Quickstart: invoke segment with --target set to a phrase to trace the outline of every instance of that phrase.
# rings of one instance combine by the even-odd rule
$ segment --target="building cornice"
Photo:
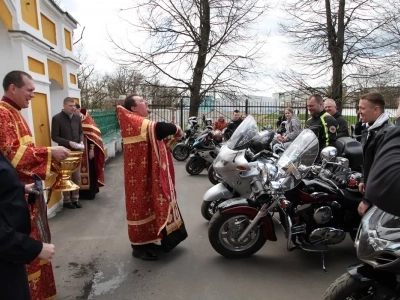
[[[46,5],[49,5],[54,9],[61,15],[63,15],[66,21],[70,21],[69,22],[72,28],[76,28],[78,23],[78,21],[73,18],[69,13],[63,10],[52,0],[42,0],[40,1]]]
[[[48,52],[54,48],[45,42],[26,31],[16,30],[9,30],[9,34],[12,39],[20,39],[25,42],[29,45],[34,48],[38,48],[47,52]]]
[[[59,62],[65,62],[70,64],[74,66],[75,67],[79,68],[80,64],[80,62],[73,58],[64,56],[52,50],[53,51],[50,51],[48,56],[49,58],[53,58],[54,61]]]

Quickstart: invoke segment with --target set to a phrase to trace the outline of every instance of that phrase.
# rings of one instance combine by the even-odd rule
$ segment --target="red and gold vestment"
[[[82,126],[84,137],[85,150],[83,153],[81,164],[81,181],[80,190],[87,190],[95,188],[99,188],[104,186],[104,170],[105,158],[104,147],[102,139],[102,135],[97,125],[89,113],[86,109],[81,109],[81,114]],[[89,145],[94,145],[94,162],[95,172],[89,172],[90,166],[88,154],[90,150]],[[91,173],[96,176],[95,180],[96,184],[94,187],[90,186],[91,180]]]
[[[30,129],[24,118],[23,118],[17,105],[5,96],[0,103],[0,149],[15,168],[18,174],[20,181],[26,183],[33,183],[33,174],[38,174],[44,181],[50,173],[51,159],[51,151],[49,147],[35,147]],[[54,299],[56,295],[56,290],[53,272],[51,263],[37,258],[27,266],[28,280],[32,299],[37,300]],[[31,226],[31,237],[40,241],[40,236],[39,231],[36,225],[36,213],[37,208],[34,206],[30,208]]]
[[[163,140],[157,140],[156,133],[156,122],[150,121],[127,110],[121,106],[117,106],[117,112],[123,139],[125,194],[129,238],[132,245],[141,245],[161,241],[164,251],[168,252],[188,236],[177,204],[174,180],[174,172],[171,155]]]

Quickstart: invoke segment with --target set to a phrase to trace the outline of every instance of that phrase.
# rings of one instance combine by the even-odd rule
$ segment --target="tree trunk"
[[[206,63],[210,33],[210,9],[209,0],[200,0],[200,21],[199,36],[198,47],[199,49],[197,57],[197,61],[194,70],[193,69],[192,83],[190,87],[190,116],[197,116],[199,107],[202,99],[200,98],[201,88],[204,70]]]
[[[345,0],[340,0],[339,5],[337,17],[337,32],[336,32],[333,24],[334,20],[333,20],[331,11],[330,0],[325,0],[326,10],[327,23],[328,35],[327,33],[328,41],[328,48],[330,52],[332,63],[332,87],[331,96],[335,101],[337,105],[338,110],[341,111],[342,110],[343,88],[343,49],[344,45],[345,23]]]

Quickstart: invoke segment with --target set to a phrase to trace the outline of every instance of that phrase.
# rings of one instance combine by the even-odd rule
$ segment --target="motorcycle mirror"
[[[324,159],[328,161],[330,161],[336,158],[337,154],[337,150],[336,148],[332,146],[329,146],[322,149],[321,154],[322,159]]]

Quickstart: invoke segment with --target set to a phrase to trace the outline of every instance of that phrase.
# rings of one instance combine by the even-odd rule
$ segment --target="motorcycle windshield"
[[[359,228],[359,232],[355,241],[357,251],[357,255],[361,260],[372,263],[373,265],[377,263],[380,253],[384,257],[385,252],[395,254],[400,248],[400,217],[392,215],[383,211],[376,207],[372,207],[362,220]],[[388,260],[388,264],[392,261]]]
[[[234,132],[230,139],[229,139],[227,143],[227,147],[232,150],[239,150],[244,149],[248,147],[252,139],[259,138],[258,129],[257,123],[253,117],[250,115],[244,119]]]
[[[305,129],[300,134],[290,145],[284,152],[277,162],[278,171],[276,181],[279,181],[282,190],[285,191],[292,189],[306,176],[314,162],[319,152],[319,144],[317,136],[309,129]]]

